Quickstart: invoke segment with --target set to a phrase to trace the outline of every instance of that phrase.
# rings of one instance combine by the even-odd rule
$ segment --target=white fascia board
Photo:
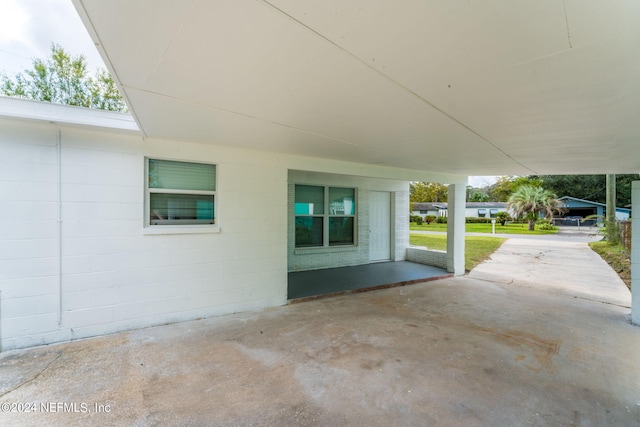
[[[349,162],[338,160],[294,155],[290,155],[286,157],[288,164],[288,169],[310,172],[314,172],[346,175],[407,181],[416,181],[435,182],[465,186],[467,185],[468,177],[459,175],[425,171],[412,169],[404,169],[374,164],[369,164]]]
[[[95,127],[129,132],[140,133],[140,129],[131,114],[72,106],[0,96],[0,117],[39,121],[63,125],[87,127]]]

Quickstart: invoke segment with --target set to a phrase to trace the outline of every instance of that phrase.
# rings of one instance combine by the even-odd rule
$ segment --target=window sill
[[[221,233],[221,228],[218,226],[212,226],[194,225],[190,226],[186,225],[164,225],[160,226],[148,226],[143,228],[143,235],[161,235],[184,234],[216,234]]]
[[[353,252],[357,251],[357,246],[338,246],[320,247],[298,248],[294,249],[294,255],[316,254],[323,253],[348,252]]]

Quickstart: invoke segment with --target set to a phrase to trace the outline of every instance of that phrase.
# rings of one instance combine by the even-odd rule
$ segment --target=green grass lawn
[[[540,230],[536,227],[535,231],[528,231],[528,227],[527,224],[507,224],[503,226],[498,223],[495,226],[495,232],[502,234],[528,234],[533,235],[556,234],[558,230]],[[410,230],[431,231],[436,231],[447,232],[447,224],[433,223],[419,226],[414,223],[410,223]],[[488,233],[492,233],[492,224],[465,223],[465,232]]]
[[[469,271],[477,265],[488,258],[506,239],[493,237],[467,236],[465,239],[465,270]],[[410,234],[410,244],[418,246],[424,246],[430,249],[437,250],[446,250],[447,242],[447,235],[430,235]]]

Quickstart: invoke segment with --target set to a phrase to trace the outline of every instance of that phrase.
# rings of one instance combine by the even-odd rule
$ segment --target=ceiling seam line
[[[568,17],[566,4],[565,0],[563,0],[563,7],[565,20],[565,24],[567,33],[567,37],[568,41],[569,49],[572,49],[573,47],[571,39],[571,33],[569,25],[569,21]]]
[[[125,87],[145,93],[170,99],[200,107],[217,110],[272,124],[281,127],[324,138],[356,148],[374,152],[382,155],[404,160],[408,159],[403,156],[398,156],[392,153],[387,152],[374,149],[351,142],[332,136],[323,134],[310,130],[296,127],[286,124],[240,112],[224,108],[187,100],[177,97],[133,86],[125,85]],[[429,166],[428,167],[433,168],[433,166]]]
[[[487,143],[500,153],[534,174],[538,174],[538,172],[525,165],[504,151],[485,137],[480,134],[464,123],[450,114],[433,104],[415,92],[379,70],[319,32],[273,4],[267,0],[259,0],[281,14],[287,17],[301,26],[305,28],[359,62],[405,91],[418,99],[443,115],[461,126]]]
[[[160,66],[163,62],[166,54],[169,50],[173,44],[175,40],[181,32],[185,24],[186,20],[191,14],[198,0],[193,0],[187,12],[183,17],[180,24],[171,38],[164,49],[160,58],[148,76],[146,82],[149,83],[152,78],[157,71]]]

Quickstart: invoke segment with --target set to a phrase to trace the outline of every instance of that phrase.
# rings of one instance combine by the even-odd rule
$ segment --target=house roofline
[[[506,208],[506,202],[466,202],[465,208]],[[444,202],[413,202],[411,205],[412,209],[417,206],[422,205],[422,206],[426,205],[441,209],[448,209],[448,203]]]
[[[131,114],[104,110],[58,104],[46,102],[0,96],[0,118],[5,118],[44,122],[61,125],[100,128],[129,132],[140,134],[140,130]]]
[[[606,209],[606,204],[589,200],[577,198],[569,196],[564,196],[557,199],[559,200],[563,200],[568,199],[576,201],[578,201],[595,205],[605,207]],[[616,205],[616,210],[632,211],[631,210],[631,209],[623,207],[617,207]]]

